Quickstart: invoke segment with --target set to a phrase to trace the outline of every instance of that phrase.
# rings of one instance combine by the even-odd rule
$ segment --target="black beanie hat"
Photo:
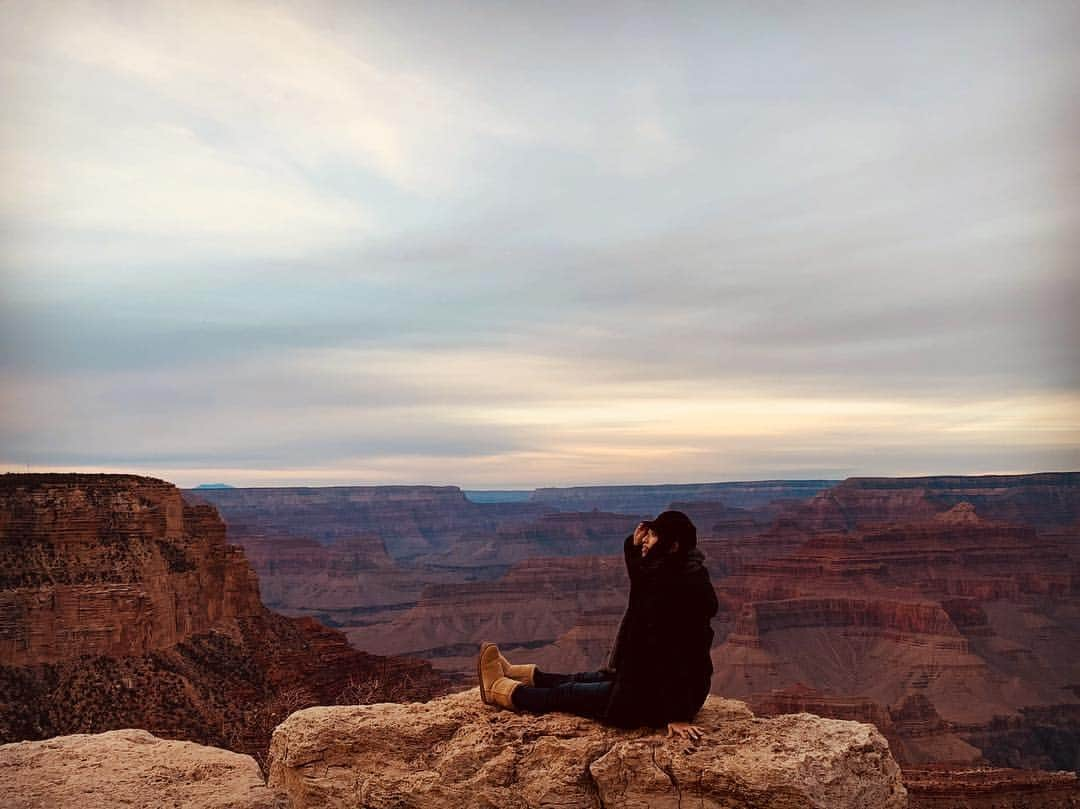
[[[688,516],[681,511],[669,510],[661,513],[653,520],[644,522],[645,526],[655,532],[662,545],[670,547],[674,542],[678,542],[680,552],[685,552],[696,547],[697,543],[697,535],[696,528]]]

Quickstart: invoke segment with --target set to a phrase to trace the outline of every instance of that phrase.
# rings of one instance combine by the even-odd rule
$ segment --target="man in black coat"
[[[562,711],[588,716],[618,727],[668,726],[668,734],[700,738],[701,730],[689,724],[708,695],[712,673],[710,650],[714,634],[709,623],[719,607],[701,552],[696,548],[696,529],[685,513],[667,510],[651,521],[642,522],[624,542],[624,553],[630,584],[629,600],[606,669],[569,675],[541,672],[534,664],[511,665],[492,643],[482,645],[478,667],[482,700],[509,708],[535,712]]]

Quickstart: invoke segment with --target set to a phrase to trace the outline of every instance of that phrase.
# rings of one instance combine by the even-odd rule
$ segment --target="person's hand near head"
[[[634,545],[640,548],[642,557],[646,556],[653,547],[659,542],[659,537],[653,529],[643,522],[639,523],[634,533],[633,540]]]
[[[640,547],[643,543],[647,534],[649,533],[649,529],[644,522],[640,522],[635,529],[633,536],[633,544]]]

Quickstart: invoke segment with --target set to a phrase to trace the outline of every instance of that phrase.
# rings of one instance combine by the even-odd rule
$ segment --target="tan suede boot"
[[[519,710],[514,704],[512,698],[513,692],[523,684],[507,677],[500,677],[491,684],[489,692],[493,702],[500,707],[515,711]]]
[[[536,664],[511,664],[500,652],[499,657],[499,661],[503,671],[503,676],[510,678],[528,686],[534,686],[534,677],[537,666]]]
[[[503,667],[500,661],[501,656],[497,647],[493,643],[483,642],[477,662],[478,676],[482,701],[486,704],[493,704],[516,711],[512,701],[512,692],[522,684],[503,675]]]

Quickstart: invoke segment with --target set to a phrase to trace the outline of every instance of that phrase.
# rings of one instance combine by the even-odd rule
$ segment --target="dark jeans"
[[[512,693],[512,700],[515,707],[535,713],[544,713],[556,711],[570,713],[591,718],[600,718],[605,712],[613,685],[610,673],[597,671],[568,674],[546,673],[537,669],[534,674],[534,687],[520,685]]]

